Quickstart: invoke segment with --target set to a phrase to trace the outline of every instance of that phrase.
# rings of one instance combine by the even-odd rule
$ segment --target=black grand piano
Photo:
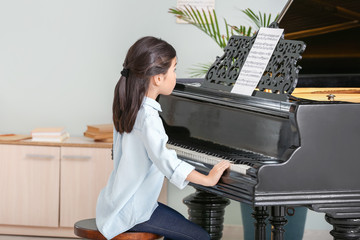
[[[360,4],[358,0],[296,0],[288,2],[281,14],[279,20],[270,27],[284,28],[285,37],[280,40],[258,85],[251,97],[230,92],[240,72],[249,51],[256,37],[231,36],[223,56],[218,57],[199,86],[195,84],[179,83],[171,95],[158,98],[163,110],[161,114],[169,139],[168,147],[177,151],[179,157],[194,165],[200,172],[207,173],[213,165],[222,159],[228,159],[233,164],[215,187],[206,187],[193,185],[197,190],[197,199],[188,200],[190,216],[196,220],[199,208],[225,207],[227,203],[221,199],[230,199],[253,205],[256,230],[255,239],[265,239],[265,227],[268,218],[273,227],[272,232],[273,239],[283,239],[283,228],[286,223],[286,207],[304,206],[314,211],[325,213],[326,219],[334,227],[330,234],[336,239],[360,239],[360,103],[338,101],[331,96],[325,101],[318,101],[296,97],[291,94],[296,86],[307,87],[317,86],[326,87],[360,87]],[[211,239],[221,239],[221,229],[216,229]],[[211,232],[209,222],[200,222],[203,226]],[[214,196],[221,196],[215,202],[211,202]]]

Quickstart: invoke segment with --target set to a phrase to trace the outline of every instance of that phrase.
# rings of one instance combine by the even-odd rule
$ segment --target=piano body
[[[359,159],[360,125],[360,103],[332,100],[320,101],[298,98],[291,95],[297,84],[308,87],[315,83],[325,87],[327,82],[333,87],[359,87],[360,48],[358,39],[351,40],[351,31],[359,36],[360,4],[356,1],[347,1],[297,0],[288,2],[280,16],[278,24],[284,29],[285,39],[281,39],[259,83],[258,88],[251,96],[229,93],[238,76],[247,54],[255,38],[234,36],[230,39],[222,57],[218,57],[199,86],[195,84],[178,83],[170,96],[160,96],[159,101],[163,110],[161,114],[169,139],[168,147],[176,150],[179,157],[192,164],[201,172],[208,173],[214,164],[222,159],[227,159],[232,162],[231,169],[226,172],[215,187],[206,187],[194,185],[200,198],[189,204],[210,207],[209,202],[214,195],[222,197],[215,205],[227,198],[250,204],[254,207],[254,213],[256,229],[255,239],[265,239],[265,227],[268,215],[273,226],[273,239],[283,239],[283,227],[286,223],[286,207],[304,206],[314,211],[326,213],[326,220],[334,226],[331,235],[336,239],[360,239],[360,163]],[[326,46],[326,34],[337,39],[329,43],[329,51],[335,47],[336,54],[323,49],[323,55],[306,52],[314,42],[316,52],[323,41]],[[304,10],[304,5],[308,12],[303,14],[308,24],[319,24],[307,31],[293,16],[302,16],[297,9]],[[215,225],[214,232],[207,221],[200,223],[209,231],[213,239],[221,239],[221,226]],[[325,23],[331,19],[349,21],[349,23],[330,22],[330,26],[324,27],[321,21],[321,13],[340,17],[325,18]],[[312,70],[305,71],[307,75],[298,75],[300,69],[298,61],[304,71],[307,66],[301,63],[309,63]],[[188,212],[195,216],[199,210],[195,207]],[[286,40],[287,34],[302,41]],[[336,48],[349,46],[352,48],[347,52]],[[347,56],[339,53],[349,53],[351,60],[347,61]],[[313,20],[309,19],[312,14],[317,17]],[[305,57],[300,61],[302,52]],[[301,26],[300,31],[294,26]],[[316,37],[321,37],[319,44]],[[221,204],[226,206],[226,201]]]

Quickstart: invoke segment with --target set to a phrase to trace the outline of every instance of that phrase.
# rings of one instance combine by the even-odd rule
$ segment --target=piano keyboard
[[[195,161],[196,162],[207,164],[214,165],[225,159],[220,157],[211,155],[197,151],[185,148],[168,143],[167,146],[170,150],[171,149],[175,150],[177,154],[180,158],[184,158]],[[252,167],[244,164],[237,164],[231,163],[230,170],[236,172],[246,175],[246,171]]]

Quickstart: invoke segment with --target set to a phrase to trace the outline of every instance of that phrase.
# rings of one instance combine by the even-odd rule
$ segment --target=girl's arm
[[[203,174],[202,174],[195,170],[194,170],[187,176],[186,180],[193,183],[205,186],[212,186],[216,185],[225,170],[230,167],[230,162],[225,160],[223,160],[214,166],[207,176]]]

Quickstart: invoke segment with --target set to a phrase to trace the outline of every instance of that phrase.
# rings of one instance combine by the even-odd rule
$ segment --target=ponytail
[[[115,87],[112,111],[113,111],[113,120],[115,129],[120,133],[131,132],[135,123],[135,121],[145,95],[148,89],[151,76],[159,74],[165,74],[171,65],[171,61],[176,55],[175,49],[169,44],[163,40],[152,37],[144,37],[137,41],[129,50],[125,59],[121,76]]]

